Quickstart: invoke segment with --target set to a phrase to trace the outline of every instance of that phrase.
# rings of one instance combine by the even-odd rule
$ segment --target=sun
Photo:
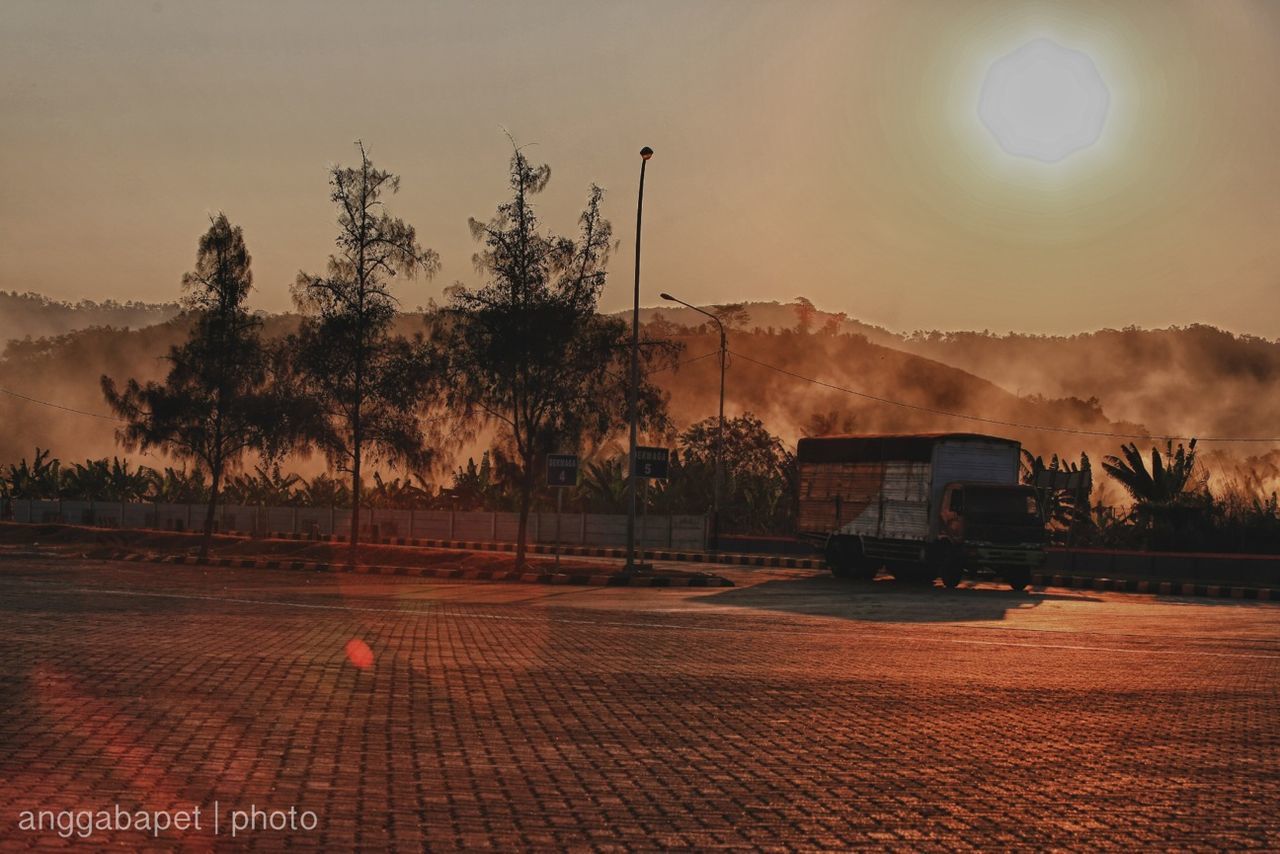
[[[1110,105],[1110,93],[1091,57],[1080,51],[1067,48],[1041,37],[992,62],[982,84],[977,115],[1002,149],[1010,155],[1051,163],[1059,162],[1097,142],[1103,134]]]

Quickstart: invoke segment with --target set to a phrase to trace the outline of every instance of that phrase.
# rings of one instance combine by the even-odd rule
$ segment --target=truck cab
[[[1020,581],[1040,565],[1047,536],[1035,489],[1031,486],[965,482],[954,482],[946,486],[940,508],[939,541],[959,549],[964,563],[993,570],[1004,575],[1013,582]]]

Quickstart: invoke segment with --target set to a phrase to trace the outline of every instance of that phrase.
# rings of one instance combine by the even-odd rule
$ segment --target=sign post
[[[558,573],[560,566],[561,534],[561,524],[562,502],[564,489],[557,489],[555,536],[556,543],[555,548],[555,566]]]
[[[660,478],[667,479],[669,474],[670,450],[663,447],[637,446],[635,455],[631,469],[632,478],[642,478],[645,486],[642,508],[642,518],[647,518],[647,484],[650,479]],[[644,553],[643,538],[643,525],[637,539],[639,545],[638,550],[642,557]]]
[[[556,508],[555,541],[555,564],[557,572],[560,566],[562,501],[565,489],[575,486],[578,480],[579,460],[578,455],[552,454],[547,458],[547,486],[556,490],[557,497]]]

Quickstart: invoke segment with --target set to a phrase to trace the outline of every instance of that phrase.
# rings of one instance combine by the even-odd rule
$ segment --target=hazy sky
[[[540,210],[552,228],[569,231],[592,180],[607,188],[606,206],[621,242],[604,302],[609,310],[630,305],[638,148],[654,147],[645,191],[644,303],[666,289],[697,303],[809,296],[818,306],[898,329],[963,328],[1068,332],[1110,326],[1205,322],[1275,338],[1280,330],[1280,3],[1262,2],[745,2],[97,2],[5,1],[0,21],[0,289],[41,292],[61,298],[172,300],[211,212],[222,210],[243,227],[254,259],[257,307],[284,311],[297,269],[320,271],[332,244],[334,214],[327,200],[326,167],[355,159],[354,139],[364,139],[376,163],[403,176],[394,207],[443,258],[443,272],[432,282],[406,283],[399,292],[407,308],[424,303],[454,281],[474,282],[467,216],[487,217],[505,193],[506,128],[554,170]],[[1055,164],[1015,157],[1003,152],[976,114],[981,84],[990,63],[1039,37],[1091,56],[1111,96],[1099,142]]]

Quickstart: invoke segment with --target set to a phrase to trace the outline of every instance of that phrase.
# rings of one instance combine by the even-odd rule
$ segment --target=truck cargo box
[[[899,540],[926,540],[936,536],[939,514],[935,512],[947,484],[960,481],[1012,485],[1018,482],[1020,444],[1015,440],[970,433],[816,437],[800,439],[797,450],[798,482],[797,532],[814,535],[836,533]]]

